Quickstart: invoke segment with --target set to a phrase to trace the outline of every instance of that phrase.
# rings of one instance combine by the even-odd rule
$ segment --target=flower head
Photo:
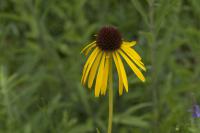
[[[117,71],[119,79],[119,95],[122,95],[124,87],[126,92],[128,92],[128,83],[125,69],[121,58],[123,58],[127,63],[139,79],[144,82],[145,78],[141,72],[140,69],[146,71],[146,69],[143,63],[142,63],[140,55],[132,48],[136,43],[136,41],[127,42],[122,40],[121,34],[120,33],[117,29],[117,28],[110,26],[106,26],[102,28],[101,28],[97,35],[96,40],[85,47],[85,48],[80,52],[85,54],[87,57],[88,53],[91,53],[86,62],[83,69],[83,73],[81,81],[84,86],[87,82],[88,88],[92,88],[95,77],[96,77],[95,90],[95,97],[99,97],[100,94],[104,95],[106,94],[107,84],[108,83],[110,67],[113,59],[117,70]]]

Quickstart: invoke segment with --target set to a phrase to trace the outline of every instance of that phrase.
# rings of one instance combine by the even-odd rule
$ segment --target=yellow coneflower
[[[86,56],[90,53],[91,53],[87,60],[83,69],[83,73],[81,81],[84,86],[87,82],[88,88],[92,88],[95,77],[96,77],[95,90],[95,97],[99,97],[100,94],[105,95],[106,93],[106,89],[109,88],[109,108],[108,129],[108,133],[112,133],[112,129],[113,107],[113,93],[112,72],[112,63],[114,59],[114,62],[118,73],[119,81],[119,95],[122,95],[124,87],[126,92],[128,92],[128,83],[126,73],[121,57],[124,59],[134,72],[140,80],[145,81],[145,78],[141,72],[139,68],[140,68],[145,71],[146,71],[146,69],[143,63],[142,63],[140,55],[132,48],[136,43],[136,41],[129,42],[123,41],[120,33],[115,27],[109,26],[104,26],[106,27],[101,28],[97,35],[96,40],[91,43],[84,48],[84,49],[80,52],[85,54]]]
[[[143,63],[139,54],[132,48],[136,43],[136,41],[126,42],[128,41],[123,41],[120,32],[114,27],[110,26],[106,26],[102,28],[101,28],[96,37],[96,40],[91,43],[84,48],[84,49],[80,52],[85,54],[86,56],[90,53],[91,53],[86,62],[83,69],[83,73],[81,81],[83,85],[88,85],[88,88],[92,88],[95,77],[96,75],[95,92],[95,97],[99,97],[100,94],[105,96],[109,77],[109,72],[111,68],[112,61],[113,59],[118,73],[119,81],[119,95],[122,95],[123,91],[123,88],[125,88],[125,91],[128,92],[128,83],[125,69],[121,58],[123,58],[127,63],[139,79],[144,82],[145,78],[141,72],[139,68],[140,68],[145,71],[146,71],[146,69]]]

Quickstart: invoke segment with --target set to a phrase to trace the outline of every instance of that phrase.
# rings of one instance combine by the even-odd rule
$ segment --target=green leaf
[[[140,14],[141,15],[143,20],[144,20],[145,24],[148,25],[148,21],[147,10],[146,12],[142,5],[138,0],[131,0],[131,1],[135,8]]]
[[[136,105],[135,105],[132,107],[131,107],[124,112],[123,115],[130,115],[135,112],[140,110],[146,107],[149,107],[153,105],[150,103],[141,103]]]
[[[122,124],[131,126],[144,127],[145,128],[149,126],[148,122],[147,122],[140,117],[127,115],[117,115],[113,118],[113,122],[117,124]]]

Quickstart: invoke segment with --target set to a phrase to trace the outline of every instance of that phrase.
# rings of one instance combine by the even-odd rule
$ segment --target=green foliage
[[[107,97],[95,98],[93,91],[90,91],[80,85],[81,71],[85,60],[80,53],[81,48],[92,40],[98,29],[104,25],[114,25],[118,27],[123,34],[124,40],[130,40],[137,39],[138,43],[135,47],[142,57],[147,68],[146,76],[147,80],[146,84],[141,83],[129,69],[127,71],[130,87],[129,92],[120,97],[117,92],[118,80],[116,80],[114,85],[115,89],[113,129],[113,133],[198,133],[199,129],[199,123],[198,119],[192,119],[191,112],[187,111],[192,108],[192,99],[196,98],[197,103],[200,102],[200,51],[200,0],[102,0],[100,1],[94,0],[2,0],[0,2],[0,133],[91,133],[95,132],[99,133],[103,133],[107,131],[107,114],[108,108]]]

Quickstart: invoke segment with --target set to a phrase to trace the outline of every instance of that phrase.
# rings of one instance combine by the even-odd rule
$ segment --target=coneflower
[[[140,69],[146,71],[146,69],[142,61],[140,55],[131,47],[135,46],[136,42],[137,41],[126,42],[128,41],[123,41],[123,40],[119,31],[115,27],[111,26],[106,26],[102,28],[101,28],[96,37],[96,40],[91,43],[84,48],[84,49],[80,52],[85,54],[87,56],[90,52],[90,55],[87,60],[84,66],[83,71],[81,82],[84,86],[85,85],[87,84],[88,88],[92,88],[95,77],[96,77],[95,90],[95,97],[99,97],[100,94],[105,96],[107,88],[109,88],[109,120],[108,133],[111,133],[112,125],[112,119],[113,101],[112,68],[112,63],[114,60],[114,63],[116,67],[119,79],[119,95],[123,95],[123,90],[124,88],[127,93],[128,91],[128,82],[125,69],[121,58],[123,58],[125,61],[130,67],[136,75],[141,81],[145,82],[145,78],[141,72]]]

